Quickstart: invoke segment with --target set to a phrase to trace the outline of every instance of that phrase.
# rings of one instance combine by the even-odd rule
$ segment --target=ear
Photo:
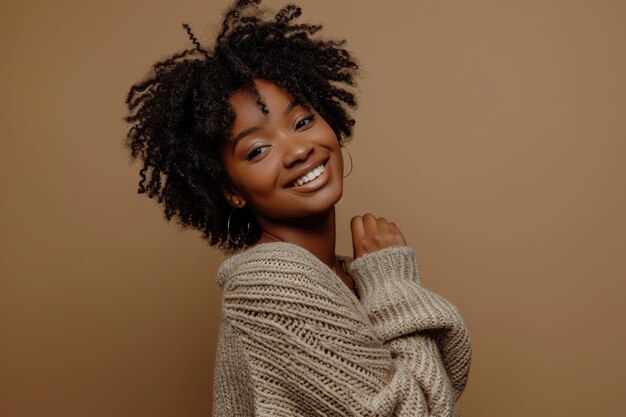
[[[246,200],[237,192],[231,187],[224,185],[223,184],[221,188],[224,196],[227,202],[234,207],[243,208],[246,204]]]

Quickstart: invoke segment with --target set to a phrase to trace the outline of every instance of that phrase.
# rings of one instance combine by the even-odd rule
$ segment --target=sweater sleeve
[[[363,306],[327,267],[294,249],[273,246],[271,250],[255,250],[253,255],[241,257],[223,272],[230,277],[224,287],[224,318],[239,337],[248,367],[253,392],[255,415],[402,416],[455,416],[454,403],[464,383],[462,365],[453,360],[459,357],[448,342],[462,340],[455,332],[463,327],[457,312],[450,304],[420,288],[415,276],[403,275],[400,271],[411,267],[393,260],[404,250],[396,249],[357,259],[350,265],[362,295]],[[380,287],[375,279],[384,263],[393,264],[394,270],[385,270],[383,281],[389,284],[395,280],[408,280],[400,293]]]
[[[213,416],[226,417],[250,417],[254,415],[254,396],[250,382],[250,373],[245,350],[236,332],[227,321],[223,320],[220,326],[216,356],[216,365],[214,374],[213,395]]]
[[[410,368],[421,385],[430,387],[428,400],[432,408],[446,408],[442,401],[446,396],[443,391],[450,389],[451,399],[456,402],[464,389],[468,378],[471,359],[471,346],[468,332],[461,316],[456,307],[446,299],[424,288],[420,284],[417,261],[414,250],[409,247],[394,247],[377,251],[358,258],[350,264],[349,268],[361,301],[377,333],[392,352],[396,360],[404,362]]]

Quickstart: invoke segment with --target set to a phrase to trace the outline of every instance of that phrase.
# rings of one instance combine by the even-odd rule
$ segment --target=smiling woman
[[[223,166],[234,187],[225,191],[227,200],[232,203],[238,201],[237,207],[249,206],[263,231],[262,240],[282,235],[280,229],[287,219],[301,218],[325,213],[332,209],[342,195],[343,164],[341,150],[336,135],[326,121],[308,105],[297,104],[286,90],[267,80],[256,79],[255,86],[267,109],[267,113],[262,112],[253,95],[245,91],[239,91],[233,94],[229,101],[236,115],[232,128],[234,139],[225,143],[221,155]]]
[[[415,256],[396,224],[370,214],[352,218],[353,259],[335,255],[335,205],[343,194],[342,144],[351,137],[354,121],[347,111],[357,103],[350,90],[359,67],[340,41],[316,39],[321,26],[291,23],[302,14],[299,7],[289,4],[269,20],[254,0],[239,0],[226,12],[214,49],[205,49],[184,25],[195,46],[153,66],[153,72],[146,80],[132,87],[127,98],[129,130],[126,144],[134,157],[143,162],[139,192],[162,203],[167,220],[174,218],[185,227],[199,229],[210,244],[229,252],[241,250],[222,264],[217,277],[224,294],[214,387],[214,414],[218,416],[330,415],[345,416],[456,416],[455,404],[467,382],[471,352],[468,333],[459,312],[451,303],[421,286]]]

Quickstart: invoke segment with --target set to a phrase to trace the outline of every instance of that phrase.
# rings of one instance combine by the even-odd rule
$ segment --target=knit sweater
[[[358,298],[331,269],[307,250],[293,244],[281,242],[260,244],[228,259],[219,267],[218,282],[223,289],[223,306],[214,379],[214,416],[459,416],[454,405],[465,387],[469,371],[471,351],[469,336],[458,310],[448,301],[421,286],[414,250],[408,247],[391,247],[367,254],[347,263],[347,270],[354,280]]]

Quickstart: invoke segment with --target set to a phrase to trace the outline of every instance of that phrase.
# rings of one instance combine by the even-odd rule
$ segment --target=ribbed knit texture
[[[224,291],[223,314],[218,345],[214,386],[214,416],[458,416],[454,406],[465,386],[470,366],[471,348],[467,330],[457,309],[445,299],[421,287],[415,253],[410,247],[396,247],[379,250],[348,263],[348,270],[354,280],[359,298],[355,296],[334,272],[308,251],[295,245],[281,242],[258,245],[225,261],[218,272],[218,281]]]

